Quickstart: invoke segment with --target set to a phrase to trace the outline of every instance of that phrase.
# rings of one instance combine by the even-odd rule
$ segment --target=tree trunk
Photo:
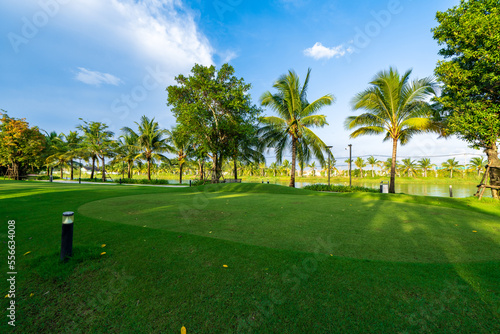
[[[147,159],[148,167],[148,180],[151,180],[151,159],[149,158]]]
[[[128,169],[128,178],[131,179],[132,177],[132,165],[131,161],[127,161]]]
[[[488,165],[491,167],[495,167],[500,168],[500,161],[498,157],[498,149],[495,143],[493,143],[489,148],[488,146],[485,150],[486,155],[487,153],[488,161]],[[492,194],[492,198],[499,199],[499,191],[496,189],[491,189]],[[490,175],[490,182],[491,184],[493,174],[491,172]]]
[[[105,182],[106,182],[105,169],[105,159],[104,154],[101,159],[102,161],[102,181]]]
[[[95,164],[95,160],[96,158],[94,154],[92,157],[92,167],[90,179],[93,179],[94,177]]]
[[[233,169],[234,173],[234,179],[236,180],[238,178],[237,175],[238,177],[237,172],[237,162],[236,157],[235,155],[233,159],[234,163]]]
[[[74,175],[73,170],[73,160],[70,160],[70,170],[71,168],[70,176],[70,180],[73,180]]]
[[[395,182],[396,164],[397,144],[398,140],[393,138],[393,147],[392,156],[391,167],[390,176],[389,193],[395,193]]]
[[[291,175],[289,187],[295,187],[295,177],[296,159],[296,149],[297,139],[293,137],[292,138],[292,154],[291,171]]]
[[[61,163],[60,168],[60,178],[63,179],[63,163]]]
[[[179,172],[180,170],[179,177],[179,183],[182,184],[183,167],[183,163],[180,163],[179,166]]]

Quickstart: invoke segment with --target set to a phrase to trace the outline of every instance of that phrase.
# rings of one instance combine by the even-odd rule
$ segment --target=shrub
[[[168,185],[169,183],[169,181],[167,180],[159,179],[154,179],[150,180],[146,179],[132,179],[124,178],[126,179],[121,179],[121,183],[130,184],[142,184],[161,185]],[[115,179],[114,182],[116,183],[120,183],[120,179]]]
[[[350,186],[336,185],[331,185],[329,186],[325,184],[312,184],[314,185],[309,185],[304,187],[303,189],[305,189],[315,191],[341,192],[366,192],[379,193],[378,189],[364,187],[356,186],[348,187]]]
[[[192,182],[192,186],[200,186],[204,185],[211,184],[211,180],[193,180]]]
[[[50,180],[50,176],[44,175],[42,176],[38,176],[34,179],[39,180]],[[57,176],[53,176],[53,180],[56,180],[61,178]]]

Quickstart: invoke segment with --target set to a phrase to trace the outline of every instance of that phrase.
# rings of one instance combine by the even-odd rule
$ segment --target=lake
[[[449,197],[449,185],[443,184],[430,184],[396,182],[396,193],[403,193],[413,195],[430,196]],[[477,187],[472,184],[467,185],[463,184],[456,184],[452,186],[453,197],[462,198],[473,196],[477,192]],[[379,189],[379,184],[358,182],[353,182],[353,185],[374,188]],[[296,182],[296,187],[301,188],[314,183],[307,182]],[[289,182],[271,182],[271,183],[288,186]],[[483,197],[491,197],[491,193],[490,190],[486,190]],[[348,183],[333,183],[331,184],[348,185]]]

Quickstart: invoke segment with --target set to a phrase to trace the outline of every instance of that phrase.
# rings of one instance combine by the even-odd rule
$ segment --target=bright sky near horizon
[[[361,0],[353,1],[273,0],[267,1],[233,0],[24,0],[20,1],[3,1],[0,5],[1,58],[0,67],[0,107],[16,118],[26,118],[29,123],[47,131],[68,132],[80,124],[79,119],[105,122],[118,136],[123,126],[134,126],[141,116],[155,117],[163,128],[173,127],[175,120],[166,104],[167,96],[165,88],[174,83],[174,77],[181,73],[187,74],[195,63],[219,66],[228,61],[235,69],[237,75],[252,85],[251,94],[255,105],[264,91],[272,90],[273,81],[292,68],[304,79],[308,67],[312,69],[308,96],[311,101],[330,92],[337,98],[335,104],[320,111],[327,116],[329,126],[314,131],[328,144],[340,166],[348,153],[345,149],[350,142],[353,146],[353,157],[375,155],[381,161],[391,155],[391,143],[382,141],[382,135],[350,139],[343,125],[345,117],[356,114],[351,110],[350,101],[355,94],[367,88],[375,73],[393,66],[401,72],[413,68],[412,78],[431,76],[439,59],[437,42],[432,38],[431,29],[437,25],[434,14],[459,4],[459,0]],[[407,145],[399,148],[398,157],[432,157],[432,162],[438,163],[455,154],[462,164],[481,152],[468,148],[465,142],[455,139],[437,139],[437,135],[418,135]]]

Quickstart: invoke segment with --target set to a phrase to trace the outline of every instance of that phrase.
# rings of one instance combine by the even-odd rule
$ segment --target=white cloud
[[[103,73],[96,71],[91,71],[85,68],[79,67],[80,72],[76,75],[75,79],[82,82],[90,85],[94,85],[99,86],[102,84],[108,84],[118,86],[122,81],[117,77],[107,73]]]
[[[324,46],[319,41],[312,47],[304,50],[304,54],[309,57],[311,57],[317,60],[324,58],[329,59],[334,57],[339,58],[347,54],[351,54],[354,50],[350,47],[346,48],[342,45],[337,46],[329,48]]]
[[[163,69],[172,73],[172,77],[192,67],[194,63],[209,65],[213,63],[212,57],[215,52],[207,39],[198,29],[193,13],[183,5],[181,0],[73,0],[60,10],[64,14],[65,26],[71,26],[74,32],[84,38],[92,38],[92,43],[102,46],[102,51],[113,55],[117,61],[132,59],[138,64],[153,66],[159,66]]]

